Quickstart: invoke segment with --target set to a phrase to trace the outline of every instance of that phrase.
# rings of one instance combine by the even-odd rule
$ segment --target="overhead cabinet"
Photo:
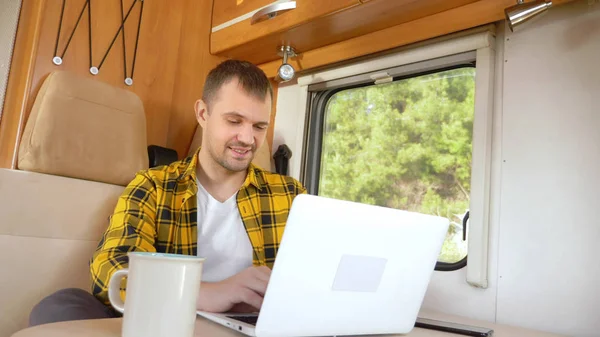
[[[214,0],[210,49],[212,54],[233,58],[243,59],[259,64],[277,59],[281,46],[291,46],[299,53],[324,46],[434,14],[474,2],[479,0],[294,0]]]

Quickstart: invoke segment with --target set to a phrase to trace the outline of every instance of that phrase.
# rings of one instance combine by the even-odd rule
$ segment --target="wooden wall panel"
[[[45,0],[27,0],[22,2],[21,10],[7,87],[2,117],[0,121],[0,168],[10,168],[15,166],[15,159],[22,122],[22,116],[21,111],[25,110],[32,82],[32,77],[38,45],[38,40],[41,30],[41,22]]]
[[[183,19],[180,39],[186,42],[181,45],[177,61],[178,65],[175,76],[176,80],[172,97],[171,113],[167,143],[167,147],[177,149],[180,159],[186,156],[198,124],[195,117],[194,106],[195,101],[201,98],[205,78],[210,70],[225,59],[209,54],[209,42],[211,27],[211,21],[205,18],[210,18],[212,9],[212,0],[184,0],[184,7],[187,14]]]
[[[174,85],[180,39],[181,23],[184,11],[183,1],[145,1],[133,84],[130,88],[124,84],[124,69],[122,36],[118,37],[96,76],[90,75],[87,11],[84,15],[66,53],[61,66],[55,66],[52,61],[61,8],[59,1],[48,1],[45,8],[31,94],[33,98],[47,75],[54,70],[70,71],[106,82],[112,85],[130,90],[137,94],[143,101],[147,119],[148,143],[165,146],[167,137],[171,98]],[[94,66],[98,66],[120,26],[121,16],[119,0],[103,1],[92,1],[92,60]],[[71,0],[66,2],[65,12],[59,47],[59,55],[64,47],[85,0]],[[131,70],[133,52],[141,1],[134,8],[125,26],[127,49],[131,49],[130,57],[127,67]],[[29,99],[25,116],[27,117],[33,103],[33,99]],[[124,0],[125,11],[128,10],[133,0]]]
[[[193,102],[200,96],[205,75],[222,59],[209,54],[212,0],[145,1],[133,84],[130,88],[124,84],[123,42],[120,34],[96,77],[89,73],[88,16],[85,12],[60,67],[52,64],[62,1],[24,0],[18,29],[12,68],[10,73],[3,118],[0,125],[0,167],[15,167],[18,142],[37,93],[45,77],[54,70],[72,71],[135,92],[143,102],[147,119],[148,143],[173,148],[182,156],[186,154],[195,130],[196,123],[193,111]],[[120,0],[92,1],[92,49],[93,64],[97,67],[121,23]],[[61,54],[85,0],[67,0],[58,50]],[[138,1],[125,26],[127,49],[127,66],[130,74],[140,6]],[[124,12],[128,10],[133,0],[123,0]]]
[[[2,117],[2,109],[4,102],[4,96],[6,91],[6,87],[10,70],[10,65],[14,48],[14,44],[21,6],[21,0],[2,0],[2,3],[0,13],[0,46],[3,46],[0,49],[0,121]]]

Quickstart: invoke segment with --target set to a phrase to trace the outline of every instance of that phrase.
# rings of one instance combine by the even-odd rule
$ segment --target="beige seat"
[[[148,167],[145,114],[141,100],[134,93],[88,78],[83,78],[68,72],[54,72],[49,75],[40,89],[24,131],[19,150],[18,168],[24,170],[122,185],[126,185],[134,176],[135,172]]]
[[[134,93],[87,78],[82,78],[66,72],[55,72],[46,79],[37,97],[20,144],[18,170],[0,169],[0,268],[2,275],[0,282],[0,337],[8,336],[26,327],[32,307],[44,297],[62,288],[77,287],[89,291],[90,285],[88,262],[107,224],[118,197],[137,171],[148,167],[145,118],[142,103]]]

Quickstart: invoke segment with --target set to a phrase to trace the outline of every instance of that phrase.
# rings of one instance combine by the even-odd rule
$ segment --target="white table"
[[[121,337],[121,318],[113,319],[85,320],[76,321],[62,322],[37,326],[20,331],[11,337],[77,337],[81,336],[92,337]],[[488,327],[494,329],[494,337],[559,337],[560,335],[497,324],[455,316],[432,312],[422,312],[419,316],[425,318],[454,322],[477,326]],[[195,334],[196,337],[238,337],[245,336],[235,331],[202,318],[198,318],[196,323]],[[412,337],[454,337],[459,335],[425,329],[416,328],[407,336]]]

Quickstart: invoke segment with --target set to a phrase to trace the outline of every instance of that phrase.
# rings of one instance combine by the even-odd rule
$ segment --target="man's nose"
[[[249,145],[251,145],[254,143],[253,130],[253,126],[251,125],[247,125],[240,129],[240,130],[237,137],[239,142]]]

